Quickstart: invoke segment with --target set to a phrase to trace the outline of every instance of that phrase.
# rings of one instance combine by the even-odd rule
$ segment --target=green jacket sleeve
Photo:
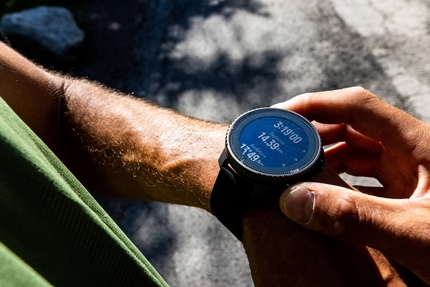
[[[14,279],[22,279],[22,286],[43,286],[51,284],[55,286],[168,286],[144,257],[88,192],[44,144],[11,110],[0,97],[0,265],[7,264],[10,268],[0,268],[0,286],[5,286]],[[27,280],[34,280],[34,284],[26,284]]]

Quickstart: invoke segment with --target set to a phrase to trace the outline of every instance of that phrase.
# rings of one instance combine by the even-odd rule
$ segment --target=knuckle
[[[356,87],[349,88],[352,90],[350,90],[351,94],[356,95],[359,99],[361,101],[364,103],[371,103],[378,99],[378,97],[365,88],[360,86],[356,86]]]
[[[329,216],[333,219],[331,228],[335,236],[341,239],[355,239],[369,236],[369,233],[366,222],[368,221],[369,215],[366,207],[359,206],[352,196],[348,195],[344,197],[337,200],[333,209],[333,213]]]
[[[364,87],[360,86],[354,86],[350,88],[348,88],[351,93],[354,94],[367,94],[368,92]]]
[[[302,106],[303,104],[306,108],[310,107],[315,98],[316,94],[317,93],[305,93],[301,95],[300,95],[302,102]]]

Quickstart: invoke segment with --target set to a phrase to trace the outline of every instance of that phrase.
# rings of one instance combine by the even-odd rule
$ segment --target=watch
[[[220,170],[211,195],[210,204],[212,213],[239,239],[241,239],[242,229],[242,217],[248,202],[252,200],[258,200],[272,194],[280,194],[286,187],[297,182],[309,180],[323,169],[325,163],[321,140],[317,130],[306,118],[292,111],[274,108],[259,108],[247,112],[238,117],[231,125],[226,135],[225,147],[219,159]]]

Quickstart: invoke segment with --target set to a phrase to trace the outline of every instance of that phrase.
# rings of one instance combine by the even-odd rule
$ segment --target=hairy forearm
[[[62,147],[59,151],[60,156],[86,185],[93,191],[111,196],[132,199],[153,200],[201,207],[209,210],[209,197],[218,170],[217,158],[222,150],[226,126],[184,116],[172,110],[161,108],[145,101],[121,94],[85,80],[65,79],[64,90],[64,99],[65,117],[63,121],[63,130],[72,131],[59,138]],[[71,154],[69,150],[74,150],[82,155]]]

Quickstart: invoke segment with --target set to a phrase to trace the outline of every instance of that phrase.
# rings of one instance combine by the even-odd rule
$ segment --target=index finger
[[[303,115],[310,120],[314,120],[321,123],[334,124],[338,124],[342,123],[350,125],[356,130],[361,133],[376,140],[384,142],[395,135],[400,136],[416,134],[411,129],[415,127],[418,121],[411,116],[383,101],[365,89],[360,87],[354,87],[345,89],[330,91],[305,94],[297,96],[285,102],[277,104],[273,107],[291,110]]]

